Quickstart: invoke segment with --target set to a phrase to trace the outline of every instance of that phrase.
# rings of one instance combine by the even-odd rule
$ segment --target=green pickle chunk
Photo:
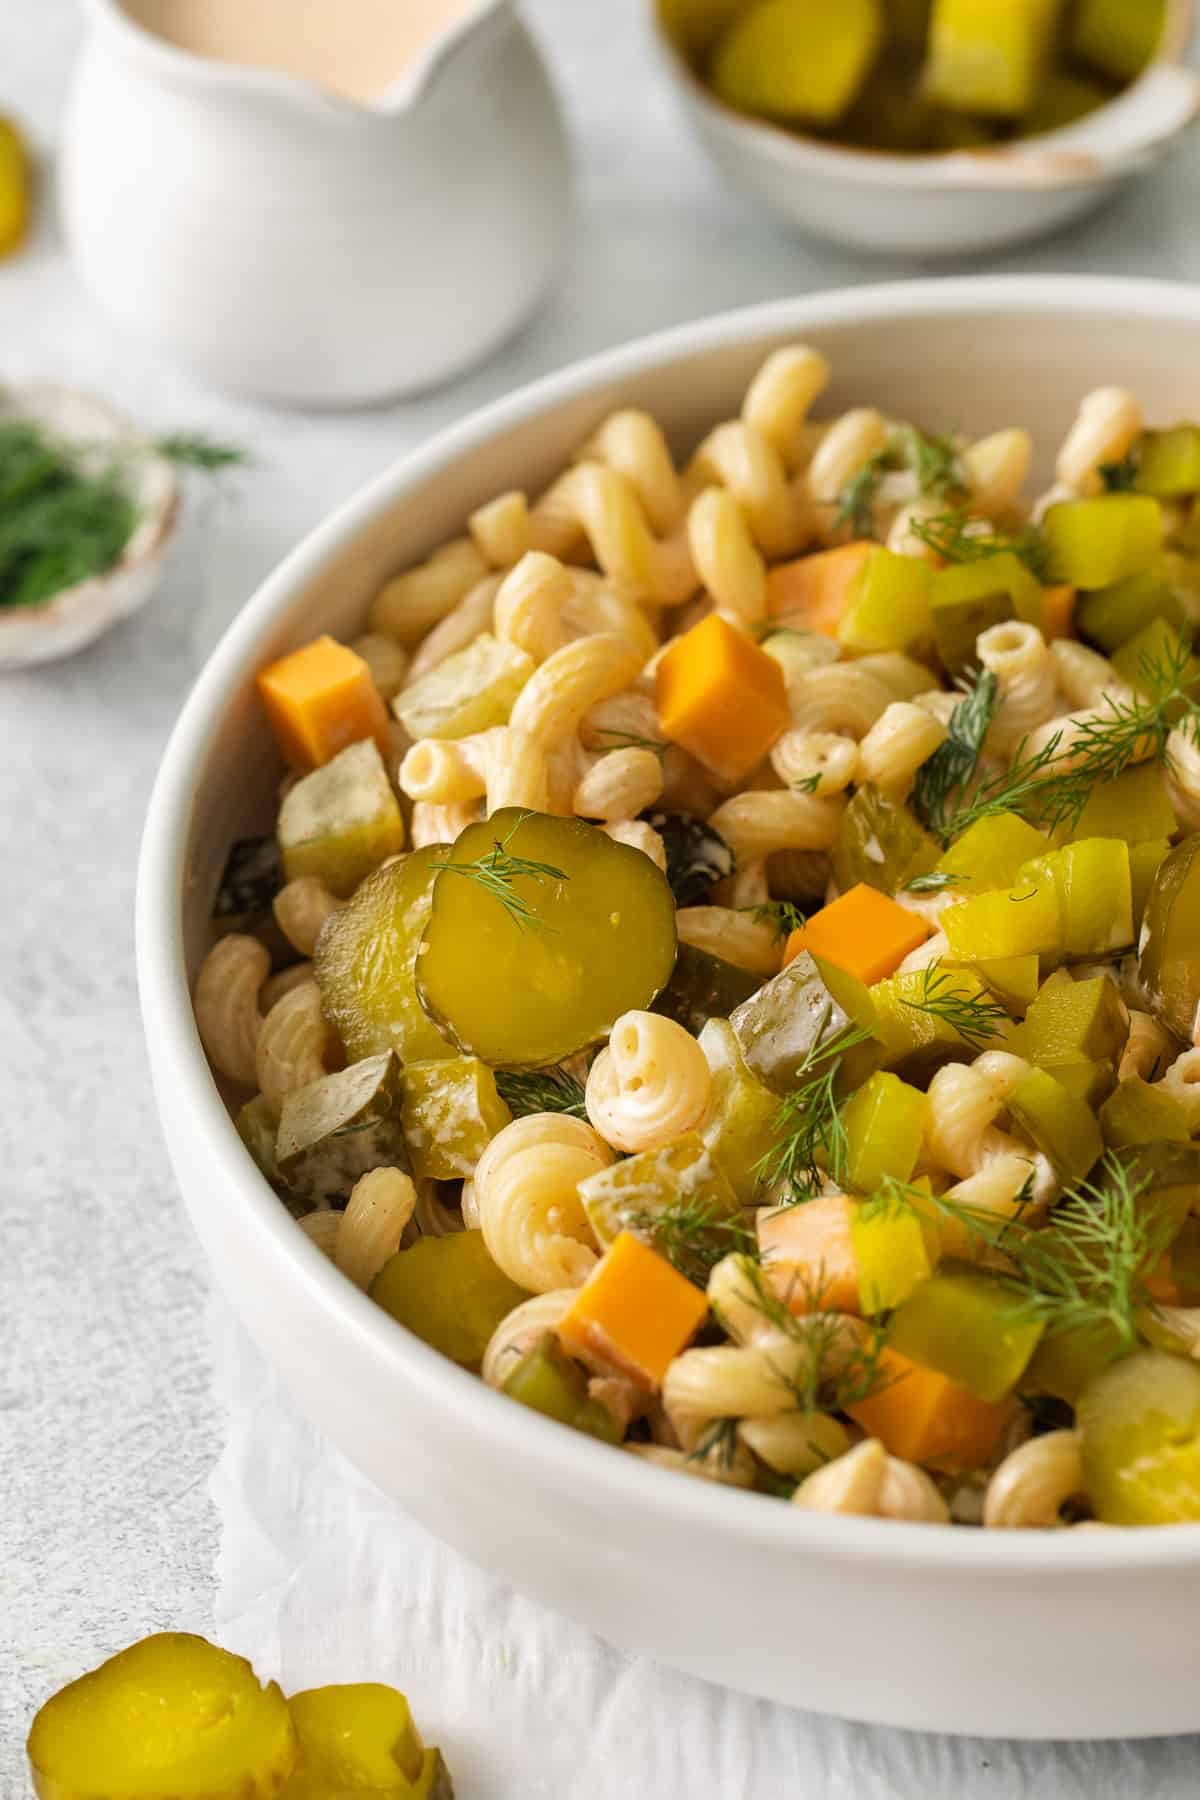
[[[831,123],[847,110],[866,77],[882,40],[883,21],[880,0],[839,0],[836,30],[829,30],[829,15],[823,0],[760,0],[739,14],[718,45],[711,64],[711,82],[717,95],[735,109],[782,119]]]
[[[1090,1382],[1079,1397],[1077,1412],[1088,1495],[1097,1517],[1102,1523],[1131,1526],[1177,1523],[1200,1519],[1200,1367],[1182,1358],[1147,1349],[1122,1360]]]
[[[956,961],[977,962],[1031,955],[1055,957],[1062,952],[1062,920],[1057,885],[1052,872],[1040,872],[1034,875],[1026,874],[1015,886],[970,898],[944,911],[940,921]]]
[[[432,907],[416,963],[418,994],[429,1016],[466,1052],[495,1067],[541,1067],[560,1062],[606,1036],[624,1011],[647,1008],[670,979],[676,958],[675,905],[667,880],[649,858],[581,821],[505,808],[460,835],[434,883]],[[493,871],[508,870],[497,893]]]
[[[669,980],[653,1003],[652,1010],[673,1020],[698,1037],[711,1019],[725,1019],[762,984],[759,977],[693,946],[680,943],[675,965]]]
[[[1032,1069],[1017,1085],[1008,1100],[1008,1109],[1013,1119],[1042,1153],[1046,1155],[1063,1185],[1069,1187],[1084,1179],[1103,1153],[1104,1141],[1092,1109],[1083,1101],[1074,1097],[1046,1070]]]
[[[839,642],[852,654],[891,651],[907,652],[918,648],[930,635],[930,596],[933,577],[928,564],[918,559],[902,556],[881,548],[871,549],[852,588],[838,631]]]
[[[1192,423],[1182,423],[1165,430],[1144,432],[1138,446],[1138,490],[1161,499],[1180,499],[1200,492],[1200,427]]]
[[[551,1332],[516,1364],[504,1383],[503,1392],[520,1403],[560,1423],[609,1443],[619,1443],[622,1434],[612,1414],[599,1402],[592,1399],[587,1393],[587,1377],[582,1367],[567,1356]]]
[[[851,1218],[851,1243],[857,1268],[860,1304],[865,1316],[898,1308],[934,1272],[929,1236],[917,1212],[905,1205],[867,1204],[856,1206]]]
[[[1035,623],[1041,616],[1041,591],[1038,581],[1012,552],[1005,552],[940,570],[934,575],[930,600],[934,640],[940,659],[950,676],[959,676],[978,663],[977,639],[985,630],[1016,617]]]
[[[415,963],[432,904],[433,883],[450,847],[437,845],[419,849],[368,876],[349,903],[326,920],[312,960],[324,1011],[352,1058],[372,1056],[393,1048],[406,1064],[454,1056],[454,1048],[426,1015],[416,992]]]
[[[739,1210],[737,1195],[698,1132],[689,1132],[669,1146],[626,1157],[580,1182],[579,1191],[585,1210],[601,1245],[607,1248],[625,1229],[657,1248],[661,1249],[659,1223],[665,1215],[686,1215],[699,1221],[735,1217]]]
[[[1130,845],[1131,903],[1135,935],[1139,938],[1148,900],[1159,869],[1171,849],[1169,839],[1165,837]]]
[[[1075,982],[1063,973],[1046,981],[1029,1008],[1023,1025],[1010,1041],[1009,1048],[1045,1069],[1063,1062],[1113,1060],[1122,1052],[1128,1033],[1127,1015],[1114,981],[1103,975]]]
[[[929,1104],[926,1095],[888,1071],[877,1071],[853,1094],[842,1113],[847,1142],[847,1183],[855,1192],[872,1193],[889,1176],[905,1183],[910,1178],[922,1148],[928,1117]]]
[[[276,1142],[276,1156],[281,1176],[293,1193],[315,1205],[334,1200],[346,1201],[360,1176],[380,1166],[408,1168],[408,1156],[400,1112],[400,1070],[391,1052],[359,1062],[284,1096]]]
[[[1164,772],[1159,764],[1147,763],[1128,770],[1114,780],[1095,787],[1070,835],[1076,841],[1089,838],[1122,839],[1132,848],[1145,841],[1160,841],[1173,835],[1176,829],[1176,820],[1167,792]]]
[[[1074,620],[1081,635],[1110,655],[1155,619],[1162,618],[1174,625],[1183,623],[1183,609],[1167,576],[1164,557],[1148,569],[1109,587],[1099,589],[1080,597]]]
[[[1045,834],[1014,813],[1006,812],[974,822],[938,860],[937,870],[953,877],[967,888],[969,895],[1012,886],[1024,864],[1044,853],[1049,848]]]
[[[1042,1322],[1022,1317],[1011,1289],[983,1272],[947,1266],[915,1289],[894,1315],[888,1341],[902,1354],[963,1384],[984,1401],[995,1403],[1009,1395],[1020,1380],[1043,1332]]]
[[[853,976],[803,951],[732,1014],[730,1022],[748,1068],[764,1084],[778,1093],[789,1093],[807,1077],[800,1070],[807,1063],[808,1071],[821,1061],[820,1051],[856,1029],[874,1033],[877,1021],[870,990]],[[845,1054],[841,1071],[842,1085],[847,1092],[865,1079],[878,1060],[878,1047],[870,1042],[859,1043]]]
[[[509,1312],[531,1296],[503,1273],[490,1257],[479,1230],[464,1230],[440,1238],[426,1237],[390,1258],[372,1283],[370,1295],[384,1310],[423,1341],[469,1370],[478,1371],[490,1337]]]
[[[934,0],[925,88],[934,100],[957,111],[1015,118],[1029,111],[1052,50],[1060,0]]]
[[[1188,1143],[1191,1135],[1186,1112],[1178,1101],[1138,1076],[1122,1079],[1100,1109],[1099,1122],[1107,1146],[1118,1148],[1162,1142]]]
[[[1200,1003],[1200,834],[1192,834],[1171,850],[1158,868],[1146,900],[1139,945],[1139,976],[1151,1010],[1160,1022],[1186,1043],[1193,1042]]]
[[[1200,692],[1200,661],[1188,654],[1183,638],[1165,619],[1159,618],[1152,621],[1127,641],[1111,658],[1114,670],[1132,687],[1154,698],[1162,698],[1176,683],[1194,699]],[[1172,723],[1177,722],[1186,710],[1187,700],[1181,695],[1170,700],[1164,709],[1166,718]]]
[[[447,658],[400,692],[393,701],[392,710],[412,738],[459,739],[506,723],[520,691],[536,667],[532,658],[518,647],[483,633],[464,649]]]
[[[940,852],[936,840],[922,827],[908,808],[887,799],[877,787],[867,784],[857,790],[842,817],[831,859],[834,877],[843,893],[860,882],[892,895],[916,875],[929,872],[937,865]]]
[[[1094,498],[1063,501],[1048,508],[1041,531],[1049,549],[1054,579],[1086,590],[1109,587],[1151,567],[1162,546],[1162,514],[1159,502],[1149,496],[1129,493],[1110,493]]]
[[[260,1093],[242,1106],[237,1115],[235,1125],[238,1135],[265,1179],[273,1186],[282,1183],[276,1153],[278,1121],[272,1106]]]
[[[942,1010],[930,1010],[926,1003],[929,990],[925,971],[913,971],[886,978],[869,989],[877,1017],[877,1035],[882,1048],[882,1062],[886,1068],[914,1083],[924,1083],[946,1062],[972,1060],[979,1047],[966,1039]],[[970,969],[943,969],[937,992],[943,1001],[969,1004],[989,998],[984,983]]]
[[[712,1084],[709,1111],[699,1133],[733,1189],[740,1206],[755,1205],[760,1197],[762,1155],[775,1136],[778,1096],[752,1073],[742,1054],[735,1031],[727,1019],[711,1019],[701,1032],[698,1039],[709,1065]]]
[[[1118,82],[1130,82],[1138,76],[1157,50],[1166,22],[1168,0],[1079,0],[1071,43],[1074,53],[1083,61]]]
[[[286,795],[280,808],[277,830],[286,879],[317,877],[339,898],[348,897],[365,875],[404,846],[404,824],[377,746],[371,738],[353,744],[322,767],[301,779]]]
[[[512,1113],[498,1093],[494,1073],[478,1059],[464,1057],[407,1065],[401,1076],[401,1119],[415,1177],[442,1180],[467,1179],[492,1138],[512,1120]]]

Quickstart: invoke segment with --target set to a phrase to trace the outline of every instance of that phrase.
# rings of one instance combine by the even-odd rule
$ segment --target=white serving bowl
[[[1137,176],[1155,166],[1200,114],[1200,77],[1175,61],[1190,36],[1195,0],[1171,0],[1161,56],[1124,93],[1075,124],[1041,136],[986,150],[920,155],[854,149],[800,134],[730,109],[702,83],[664,31],[653,2],[651,25],[663,68],[696,138],[731,182],[801,229],[860,248],[917,257],[945,257],[998,249],[1048,234],[1087,214]]]
[[[379,582],[458,530],[472,508],[514,483],[540,490],[611,408],[638,404],[658,415],[681,451],[737,407],[748,379],[772,346],[811,339],[833,362],[832,410],[858,402],[975,433],[1018,422],[1033,429],[1045,464],[1086,389],[1115,381],[1139,391],[1151,420],[1200,411],[1200,294],[1180,286],[1119,280],[1036,277],[890,285],[773,304],[682,327],[589,360],[476,415],[384,474],[291,553],[231,626],[189,696],[164,758],[146,826],[137,903],[139,981],[156,1094],[170,1152],[196,1230],[227,1294],[305,1412],[386,1492],[453,1547],[613,1642],[739,1689],[829,1712],[909,1727],[1036,1737],[1151,1735],[1200,1727],[1194,1656],[1200,1601],[1200,1525],[1130,1532],[992,1533],[819,1515],[647,1466],[512,1404],[411,1337],[346,1281],[296,1227],[243,1150],[205,1061],[190,1011],[189,980],[206,948],[210,905],[230,840],[269,823],[279,764],[252,685],[259,666],[319,632],[354,633]]]

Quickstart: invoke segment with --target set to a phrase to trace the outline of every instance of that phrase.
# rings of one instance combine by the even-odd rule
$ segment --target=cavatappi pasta
[[[386,583],[351,646],[322,637],[264,670],[260,692],[290,770],[274,831],[231,851],[195,996],[198,1029],[250,1153],[319,1251],[396,1320],[510,1398],[651,1464],[824,1512],[1004,1529],[1200,1520],[1200,833],[1200,425],[1146,429],[1136,399],[1115,386],[1085,397],[1060,446],[1039,447],[1056,485],[1039,500],[1023,493],[1036,448],[1018,424],[971,442],[859,405],[827,422],[811,417],[830,372],[817,350],[793,345],[769,357],[742,406],[678,462],[654,419],[632,408],[603,419],[545,494],[508,493],[476,510],[460,537]]]

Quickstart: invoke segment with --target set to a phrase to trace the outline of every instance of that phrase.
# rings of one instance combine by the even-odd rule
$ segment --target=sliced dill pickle
[[[398,1322],[434,1348],[466,1368],[478,1371],[489,1339],[504,1317],[530,1296],[502,1272],[489,1255],[480,1230],[467,1230],[440,1237],[423,1237],[409,1249],[399,1251],[386,1262],[372,1284],[369,1295]]]
[[[494,1067],[540,1067],[559,1062],[606,1036],[624,1011],[647,1008],[669,980],[676,960],[675,904],[667,880],[649,858],[581,821],[506,808],[460,835],[434,883],[432,908],[416,961],[417,987],[421,1002],[435,1023],[464,1050]]]
[[[312,959],[325,1014],[337,1030],[349,1057],[356,1059],[394,1049],[405,1063],[451,1057],[456,1050],[426,1015],[417,995],[414,965],[432,905],[433,883],[450,846],[432,845],[417,850],[368,876],[350,901],[327,919]]]
[[[751,1070],[743,1058],[735,1031],[727,1019],[710,1019],[698,1039],[709,1065],[712,1083],[709,1110],[701,1129],[702,1138],[730,1182],[741,1206],[751,1206],[760,1199],[761,1159],[774,1140],[778,1098]]]
[[[1063,949],[1068,957],[1108,956],[1133,944],[1132,893],[1128,844],[1122,839],[1090,838],[1076,841],[1045,859],[1055,864],[1063,922]]]
[[[1012,1289],[985,1272],[949,1265],[915,1289],[893,1317],[888,1343],[903,1355],[934,1369],[962,1384],[986,1402],[997,1402],[1009,1394],[1020,1380],[1043,1332],[1042,1323],[1022,1316]]]
[[[976,648],[978,636],[991,627],[1015,617],[1035,620],[1040,616],[1041,600],[1039,582],[1012,552],[1003,553],[939,570],[933,580],[930,605],[934,639],[939,656],[949,675],[958,676],[979,663]]]
[[[1034,1068],[1018,1084],[1008,1099],[1008,1108],[1013,1119],[1036,1147],[1046,1155],[1063,1185],[1069,1188],[1085,1178],[1103,1153],[1104,1141],[1094,1114],[1084,1101],[1074,1098],[1045,1070]]]
[[[506,723],[517,697],[536,666],[531,656],[516,646],[483,632],[462,650],[444,660],[397,694],[391,708],[412,738],[459,739]]]
[[[759,977],[693,946],[680,943],[674,969],[668,982],[656,998],[651,1009],[673,1020],[698,1037],[710,1020],[725,1019],[762,984]]]
[[[626,1229],[666,1254],[656,1223],[664,1214],[682,1212],[698,1221],[698,1231],[706,1220],[735,1218],[740,1208],[732,1186],[698,1132],[689,1132],[666,1148],[630,1155],[580,1182],[578,1191],[599,1242],[606,1248]]]
[[[1004,1008],[1016,1017],[1023,1017],[1039,989],[1039,959],[1035,954],[1008,958],[986,959],[965,966],[983,982]]]
[[[404,830],[402,818],[376,743],[368,738],[349,746],[329,762],[301,779],[286,795],[279,811],[278,834],[287,880],[308,876],[321,879],[337,897],[349,897],[363,877],[404,846]]]
[[[972,895],[1012,886],[1022,865],[1049,849],[1046,835],[1014,813],[1006,812],[975,821],[938,860],[937,871],[953,876]]]
[[[1078,1398],[1077,1416],[1088,1495],[1096,1517],[1104,1523],[1131,1526],[1200,1521],[1200,1368],[1183,1358],[1146,1349],[1122,1360],[1090,1382]]]
[[[383,1684],[362,1683],[320,1687],[296,1693],[287,1701],[298,1740],[298,1768],[284,1792],[283,1800],[330,1800],[331,1795],[363,1791],[408,1794],[422,1772],[424,1748],[404,1695]]]
[[[766,1086],[781,1094],[794,1090],[806,1078],[800,1068],[820,1063],[822,1047],[833,1045],[854,1027],[873,1034],[877,1021],[870,990],[853,976],[820,961],[805,950],[732,1013],[730,1021],[747,1066]],[[854,1045],[844,1057],[839,1082],[848,1091],[858,1085],[878,1062],[879,1047],[871,1040]]]
[[[560,1423],[610,1443],[618,1443],[622,1435],[612,1414],[599,1402],[589,1397],[585,1371],[568,1356],[551,1332],[516,1364],[504,1383],[503,1392],[520,1403]]]
[[[1117,1079],[1111,1062],[1084,1059],[1062,1063],[1049,1063],[1046,1070],[1068,1093],[1094,1110],[1101,1105],[1113,1090]]]
[[[938,862],[939,850],[936,840],[922,827],[908,808],[885,797],[879,789],[868,783],[856,791],[840,822],[838,838],[831,857],[834,876],[843,893],[860,882],[892,895],[916,875],[932,870]]]
[[[275,1145],[279,1172],[291,1191],[313,1204],[347,1199],[357,1179],[380,1165],[408,1169],[408,1156],[400,1113],[399,1064],[390,1051],[325,1076],[285,1096]]]
[[[498,1091],[493,1071],[476,1058],[451,1058],[407,1065],[401,1074],[401,1121],[416,1177],[440,1180],[469,1178],[487,1145],[513,1117]]]
[[[926,562],[877,547],[870,550],[852,587],[838,629],[838,639],[849,654],[889,651],[914,651],[929,640],[931,572]]]
[[[921,1150],[928,1120],[928,1101],[926,1095],[889,1072],[877,1071],[852,1095],[842,1114],[846,1137],[846,1182],[856,1192],[870,1194],[889,1176],[906,1183],[911,1176]]]
[[[1160,1021],[1187,1044],[1194,1040],[1200,1001],[1200,834],[1192,834],[1171,850],[1158,868],[1146,902],[1139,943],[1139,976],[1151,1010]]]
[[[1100,1109],[1099,1120],[1106,1145],[1115,1148],[1169,1141],[1184,1143],[1191,1139],[1186,1111],[1173,1097],[1137,1076],[1122,1080]]]
[[[275,1682],[261,1687],[249,1663],[195,1636],[163,1632],[136,1643],[55,1694],[37,1713],[26,1745],[36,1793],[44,1800],[207,1800],[276,1800],[296,1763],[296,1737],[288,1706]]]

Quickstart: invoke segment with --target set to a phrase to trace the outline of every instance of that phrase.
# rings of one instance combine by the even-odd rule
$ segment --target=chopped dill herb
[[[870,1029],[850,1024],[825,1041],[824,1034],[832,1009],[827,1004],[815,1037],[796,1073],[801,1085],[781,1103],[774,1120],[775,1143],[759,1160],[755,1168],[768,1188],[781,1183],[788,1192],[783,1205],[805,1202],[819,1192],[823,1172],[837,1185],[845,1183],[848,1141],[842,1114],[850,1096],[839,1097],[836,1087],[846,1053],[872,1036]]]
[[[138,509],[116,466],[97,474],[86,472],[70,448],[56,445],[34,424],[16,420],[0,423],[0,606],[15,609],[40,606],[54,595],[111,569],[119,560],[138,522]]]
[[[561,1113],[580,1118],[586,1118],[584,1085],[565,1069],[560,1067],[531,1072],[497,1070],[495,1076],[497,1090],[516,1118],[538,1113]]]
[[[773,899],[759,904],[739,909],[755,919],[772,926],[777,941],[783,941],[794,931],[803,928],[807,917],[790,901]]]
[[[976,561],[1007,552],[1013,554],[1041,581],[1048,573],[1049,551],[1039,531],[1031,526],[1015,534],[976,530],[979,523],[963,510],[951,510],[929,520],[913,519],[910,525],[911,533],[947,562],[957,564]]]
[[[876,454],[847,481],[839,493],[833,524],[834,528],[849,527],[854,537],[860,539],[875,537],[874,507],[885,472],[885,452]]]
[[[920,820],[946,844],[963,828],[957,825],[957,813],[969,784],[974,778],[982,748],[1000,702],[999,684],[992,670],[980,670],[962,684],[964,697],[951,713],[947,738],[918,769],[912,796],[913,808]]]
[[[902,425],[893,432],[893,446],[904,464],[915,475],[921,496],[950,500],[965,494],[969,484],[954,434],[926,434],[913,425]]]
[[[750,1263],[742,1269],[750,1289],[741,1296],[776,1332],[808,1352],[798,1377],[777,1369],[778,1378],[794,1398],[798,1409],[807,1415],[820,1411],[842,1411],[881,1391],[887,1383],[879,1360],[886,1341],[886,1326],[878,1322],[849,1323],[843,1314],[825,1309],[823,1274],[819,1269],[815,1278],[794,1278],[784,1294],[777,1291],[762,1265]],[[790,1302],[795,1291],[802,1295],[803,1306],[793,1311]]]
[[[215,473],[232,468],[245,467],[252,459],[244,448],[222,444],[201,433],[180,432],[166,435],[158,440],[154,447],[159,454],[181,467],[204,473]]]
[[[1099,465],[1098,471],[1107,493],[1135,491],[1140,468],[1140,457],[1139,448],[1136,441],[1120,460]]]
[[[616,729],[599,729],[592,734],[599,739],[609,740],[603,744],[602,753],[607,753],[615,750],[632,748],[650,750],[661,762],[670,746],[667,742]]]
[[[524,811],[517,819],[504,839],[496,841],[491,849],[470,863],[446,861],[437,865],[440,875],[455,874],[472,880],[499,902],[519,929],[552,930],[514,886],[517,879],[527,879],[539,885],[570,879],[566,872],[555,866],[510,854],[507,847],[515,833],[530,815]]]
[[[971,993],[968,987],[961,986],[962,976],[944,968],[938,958],[921,971],[921,993],[918,999],[901,999],[901,1005],[940,1020],[954,1029],[962,1039],[977,1050],[990,1040],[1002,1034],[1010,1021],[1005,1009],[989,996]]]
[[[623,1221],[630,1230],[652,1244],[678,1271],[697,1286],[705,1287],[712,1270],[725,1256],[735,1252],[755,1258],[758,1254],[756,1233],[743,1216],[726,1212],[712,1200],[695,1197],[678,1200],[661,1211],[633,1210],[624,1215]]]
[[[935,870],[916,875],[906,883],[903,891],[918,894],[940,891],[952,885],[956,886],[968,882],[970,877],[962,873]]]
[[[732,1466],[738,1446],[737,1428],[739,1421],[735,1418],[722,1418],[712,1421],[687,1457],[688,1462],[710,1462],[721,1471],[728,1471]]]

